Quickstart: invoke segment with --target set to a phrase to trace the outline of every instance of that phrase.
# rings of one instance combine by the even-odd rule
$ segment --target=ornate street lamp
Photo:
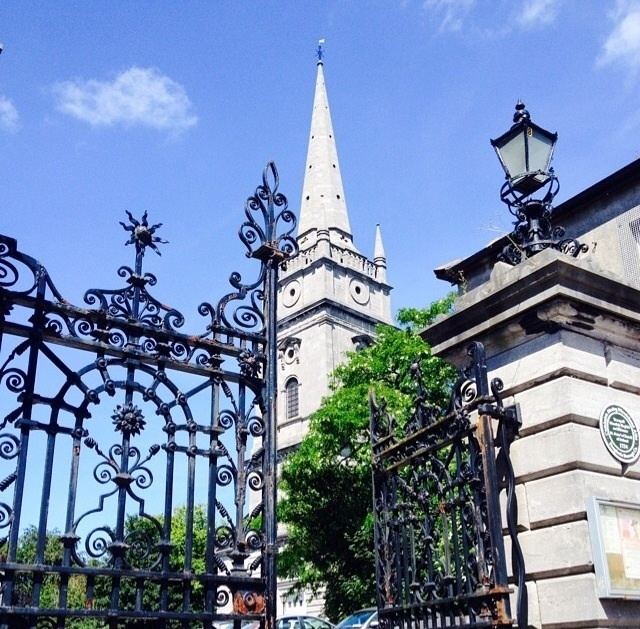
[[[551,225],[552,200],[559,190],[559,182],[550,165],[558,133],[552,133],[532,122],[524,103],[518,101],[513,119],[514,123],[506,133],[491,141],[506,175],[506,180],[501,189],[500,195],[503,202],[507,204],[512,215],[516,218],[513,231],[509,236],[510,242],[499,255],[499,259],[513,265],[549,247],[575,257],[588,248],[574,239],[564,238],[565,228]]]

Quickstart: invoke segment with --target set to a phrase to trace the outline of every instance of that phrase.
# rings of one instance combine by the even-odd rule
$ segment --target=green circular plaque
[[[637,426],[630,414],[619,405],[609,405],[602,412],[600,420],[600,432],[605,445],[611,454],[620,462],[626,464],[631,464],[638,460],[640,453],[640,440]]]

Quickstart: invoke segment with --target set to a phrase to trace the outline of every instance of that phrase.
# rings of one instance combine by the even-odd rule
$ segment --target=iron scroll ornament
[[[121,223],[135,252],[135,263],[117,270],[125,285],[116,289],[88,289],[83,307],[75,306],[61,296],[45,267],[18,249],[15,239],[0,235],[0,385],[5,391],[0,398],[0,627],[65,625],[70,618],[91,618],[115,629],[122,623],[151,622],[160,627],[209,626],[214,621],[241,619],[274,621],[269,530],[274,530],[275,508],[269,489],[274,486],[275,442],[267,436],[276,421],[268,400],[273,390],[271,364],[275,364],[275,304],[273,290],[279,268],[298,251],[292,235],[296,221],[279,189],[276,165],[268,163],[261,184],[247,202],[239,237],[259,266],[256,280],[245,283],[237,272],[231,275],[232,292],[198,310],[210,319],[204,330],[194,335],[181,332],[186,317],[151,294],[158,278],[144,270],[144,256],[149,249],[158,254],[165,241],[157,234],[162,226],[127,213],[129,223]],[[177,530],[171,518],[180,502],[185,539],[181,553],[176,557]],[[34,555],[25,558],[22,543],[25,526],[34,533]],[[202,506],[197,503],[201,487],[207,488]],[[202,548],[196,551],[198,529],[203,533]]]
[[[508,206],[509,212],[515,217],[513,230],[507,237],[509,242],[498,255],[498,260],[514,266],[526,259],[547,248],[551,248],[571,257],[576,257],[580,254],[588,252],[588,246],[574,238],[566,237],[564,227],[553,224],[553,199],[559,190],[559,181],[551,168],[549,178],[542,190],[544,194],[541,199],[527,199],[526,195],[515,191],[509,179],[503,184],[500,195],[502,201]]]
[[[261,287],[264,283],[267,270],[266,261],[273,259],[282,264],[288,259],[297,255],[298,247],[294,234],[296,223],[295,215],[288,208],[288,202],[285,196],[279,192],[279,176],[274,162],[269,162],[263,171],[262,184],[256,188],[255,194],[247,199],[244,210],[246,219],[242,224],[239,231],[240,240],[245,244],[247,257],[256,258],[263,262],[258,276],[253,283],[243,284],[241,275],[235,272],[230,275],[229,283],[237,290],[223,297],[214,309],[209,303],[202,304],[199,309],[201,314],[211,316],[211,327],[239,327],[245,330],[264,331],[265,320],[262,305],[265,296]],[[227,312],[227,306],[237,300],[242,300],[249,299],[249,304],[238,306],[231,316]]]
[[[384,404],[371,399],[371,432],[373,456],[374,520],[377,602],[382,627],[410,626],[512,627],[499,500],[499,488],[506,483],[508,496],[507,524],[513,547],[514,574],[519,585],[524,585],[525,572],[516,529],[517,505],[515,501],[513,469],[508,461],[508,446],[517,433],[518,425],[513,411],[504,408],[500,399],[501,383],[495,378],[489,388],[483,346],[475,342],[468,348],[469,362],[461,371],[452,391],[449,408],[442,410],[429,403],[419,364],[413,367],[417,393],[412,413],[403,426],[386,411]],[[527,627],[526,586],[518,591],[517,620],[519,627]],[[499,418],[496,440],[492,418]]]

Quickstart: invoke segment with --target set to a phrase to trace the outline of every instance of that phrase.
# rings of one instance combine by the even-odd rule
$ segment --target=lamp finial
[[[515,124],[519,123],[523,120],[530,120],[530,115],[524,103],[519,98],[516,104],[515,109],[516,110],[514,114],[513,121]]]

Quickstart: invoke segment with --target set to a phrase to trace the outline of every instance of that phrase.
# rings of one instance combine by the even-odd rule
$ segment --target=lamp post
[[[500,260],[514,265],[550,247],[574,257],[588,248],[573,238],[564,238],[565,229],[552,224],[552,202],[559,189],[559,182],[550,164],[558,136],[533,123],[524,103],[518,101],[513,119],[514,123],[509,130],[491,142],[505,172],[506,180],[500,191],[501,199],[515,218],[513,231],[509,236],[510,241],[499,256]]]

